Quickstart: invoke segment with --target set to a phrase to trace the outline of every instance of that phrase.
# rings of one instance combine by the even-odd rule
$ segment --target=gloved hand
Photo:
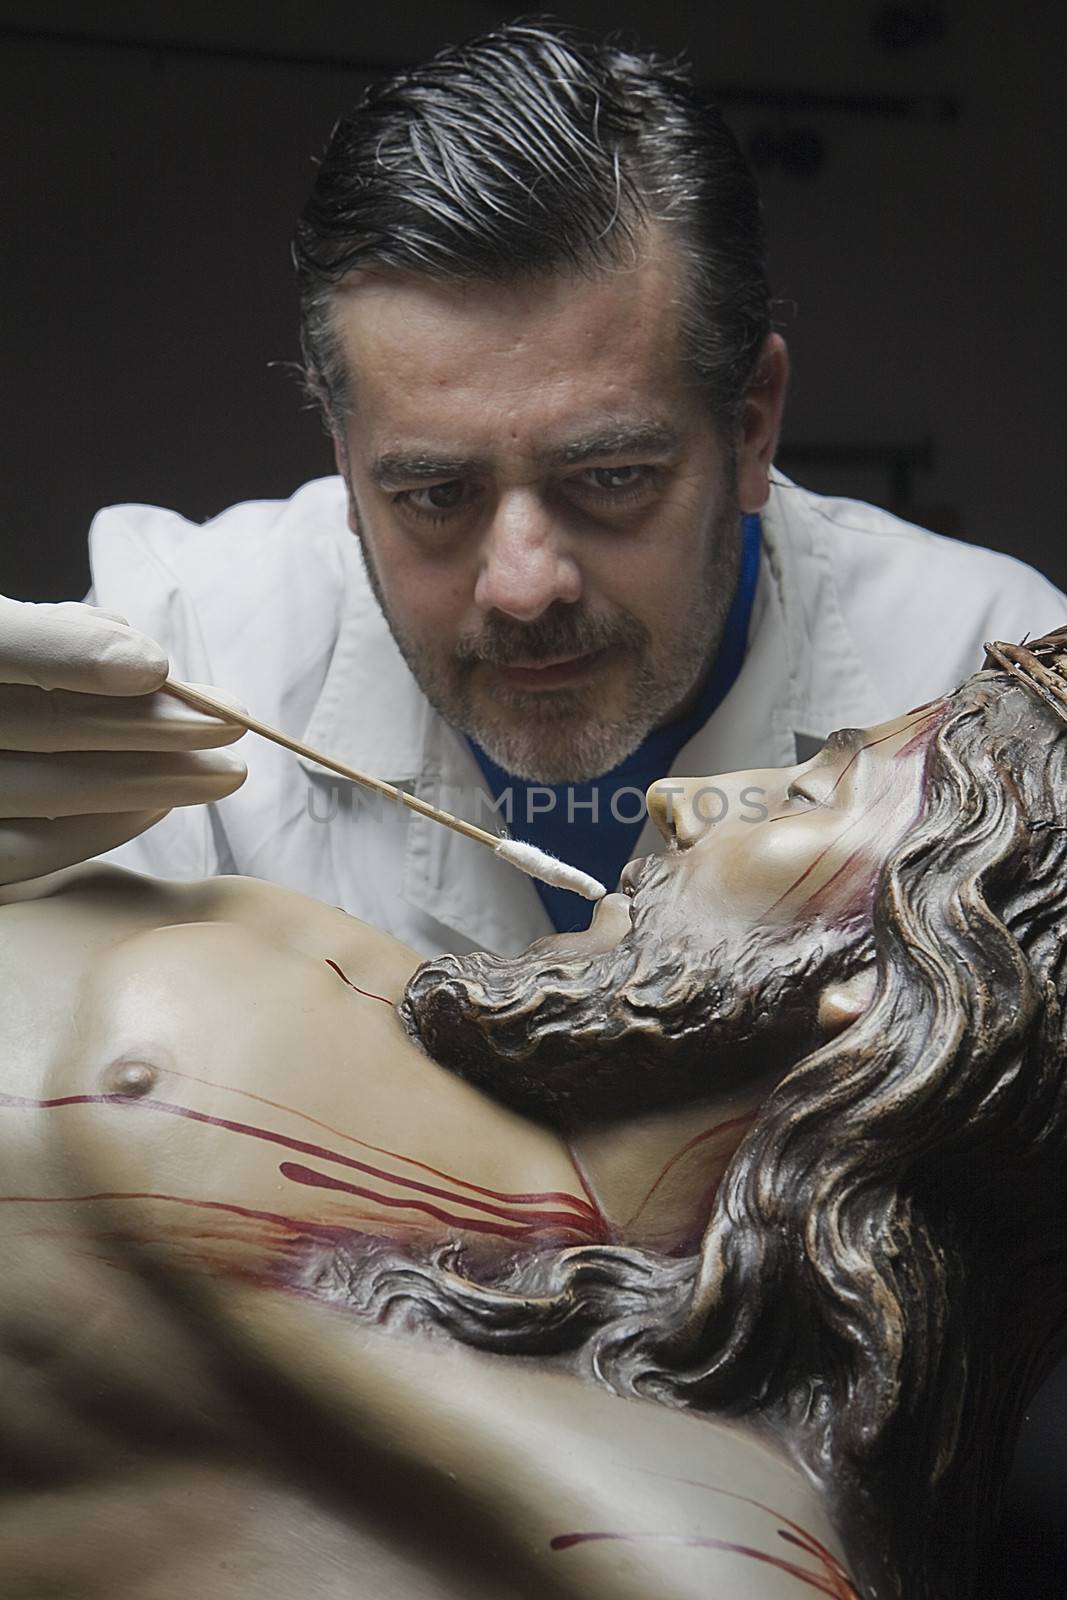
[[[243,762],[223,747],[240,737],[244,730],[194,710],[166,694],[153,694],[168,674],[168,661],[160,647],[112,613],[77,603],[31,604],[0,597],[0,884],[21,882],[95,856],[141,833],[174,807],[219,799],[238,788],[246,774]]]

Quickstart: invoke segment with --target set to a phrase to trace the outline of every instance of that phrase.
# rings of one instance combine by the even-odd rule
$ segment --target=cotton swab
[[[607,890],[595,878],[563,862],[537,847],[522,841],[495,838],[489,835],[494,842],[494,849],[499,858],[547,884],[576,893],[591,901],[597,901],[605,896]],[[446,821],[446,814],[441,814],[438,820]]]
[[[478,826],[455,816],[383,780],[358,770],[317,750],[250,715],[185,684],[169,679],[160,687],[176,698],[205,713],[242,726],[266,739],[349,779],[465,836],[490,847],[499,858],[528,875],[555,887],[576,893],[586,899],[596,901],[604,897],[607,891],[596,879],[526,842],[501,838]]]

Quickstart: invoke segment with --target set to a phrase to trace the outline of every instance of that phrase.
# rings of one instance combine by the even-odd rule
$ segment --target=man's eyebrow
[[[548,464],[571,466],[592,458],[650,454],[660,456],[676,452],[680,444],[680,436],[675,429],[664,423],[648,421],[629,424],[623,423],[601,428],[545,453],[543,458]]]
[[[371,465],[371,475],[379,485],[390,483],[429,482],[463,477],[475,472],[486,470],[486,462],[466,457],[437,455],[425,452],[388,451],[378,456]]]
[[[574,466],[591,459],[637,455],[665,456],[677,452],[681,443],[679,433],[667,424],[656,421],[610,424],[538,454],[540,464],[550,466]],[[483,458],[438,454],[431,451],[410,451],[396,450],[383,452],[372,462],[371,475],[379,485],[438,481],[488,473],[491,465]]]

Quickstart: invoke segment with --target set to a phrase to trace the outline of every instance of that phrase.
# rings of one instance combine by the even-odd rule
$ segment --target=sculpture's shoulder
[[[46,1012],[72,1003],[76,990],[103,991],[134,969],[143,972],[180,947],[189,970],[219,974],[219,963],[240,967],[260,958],[290,956],[289,979],[295,982],[302,956],[334,950],[381,981],[396,997],[420,958],[399,942],[340,910],[265,881],[229,876],[184,882],[152,877],[107,864],[91,863],[0,890],[0,989],[7,1000]]]

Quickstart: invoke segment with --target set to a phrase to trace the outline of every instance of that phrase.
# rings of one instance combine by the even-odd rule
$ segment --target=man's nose
[[[666,841],[686,848],[694,844],[707,832],[712,820],[702,802],[706,794],[708,779],[670,777],[654,782],[645,794],[648,813]]]
[[[475,589],[475,603],[484,610],[497,610],[524,622],[533,621],[557,601],[574,604],[581,596],[582,576],[575,557],[563,546],[562,534],[553,525],[552,516],[535,493],[524,488],[503,494],[485,538],[481,567]]]

